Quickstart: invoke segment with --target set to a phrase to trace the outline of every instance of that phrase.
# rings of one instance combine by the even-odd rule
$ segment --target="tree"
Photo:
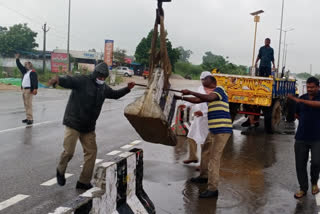
[[[149,66],[149,59],[151,51],[151,47],[153,32],[153,30],[151,30],[147,36],[147,37],[142,38],[142,39],[138,45],[137,45],[135,53],[135,57],[136,61],[146,66]],[[166,44],[169,58],[173,69],[174,71],[174,64],[177,62],[180,57],[180,53],[178,49],[177,48],[173,48],[171,41],[167,38]],[[160,36],[158,35],[157,46],[158,51],[160,48]]]
[[[14,25],[8,29],[4,27],[0,27],[0,54],[4,56],[14,56],[14,54],[20,51],[27,51],[25,52],[33,51],[38,45],[35,40],[37,35],[37,33],[32,31],[27,25],[28,24],[16,24],[18,25]]]
[[[127,51],[123,49],[118,48],[114,51],[113,56],[114,54],[114,61],[115,61],[121,64],[125,63],[126,51],[127,53]]]
[[[205,52],[205,57],[204,55],[202,59],[203,59],[202,66],[204,70],[210,71],[215,68],[217,68],[221,70],[221,68],[227,64],[227,62],[223,56],[213,54],[210,50],[209,52]]]
[[[94,48],[90,49],[89,48],[88,52],[96,52],[96,49]]]
[[[189,62],[189,60],[190,56],[194,53],[190,50],[186,50],[181,46],[180,45],[177,49],[179,50],[180,56],[179,60],[183,62]]]

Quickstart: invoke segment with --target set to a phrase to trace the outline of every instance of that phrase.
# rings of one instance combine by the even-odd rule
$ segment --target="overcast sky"
[[[209,51],[219,55],[228,56],[230,61],[237,64],[250,65],[252,59],[254,26],[253,17],[248,14],[261,9],[265,11],[261,16],[261,21],[258,26],[257,43],[258,48],[263,45],[264,38],[271,37],[271,45],[274,49],[276,61],[278,57],[279,35],[281,8],[281,0],[172,0],[172,2],[164,5],[166,15],[165,20],[169,38],[174,47],[182,46],[193,51],[191,61],[197,64],[201,63],[204,52]],[[70,49],[75,50],[87,50],[92,48],[103,51],[105,39],[114,39],[116,46],[127,50],[129,54],[133,55],[136,47],[140,41],[153,27],[155,15],[156,0],[72,0],[71,13],[71,38]],[[295,30],[287,33],[288,52],[287,61],[287,67],[293,72],[309,72],[312,63],[313,73],[320,73],[319,46],[317,39],[320,39],[320,15],[319,11],[320,5],[320,0],[285,0],[284,28],[294,28]],[[41,50],[43,41],[41,27],[45,21],[50,29],[47,35],[47,49],[51,50],[57,47],[66,49],[67,43],[67,26],[68,0],[0,0],[0,26],[9,26],[19,23],[27,23],[35,31],[39,33],[37,41]]]

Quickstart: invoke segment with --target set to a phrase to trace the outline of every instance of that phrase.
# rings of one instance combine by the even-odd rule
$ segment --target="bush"
[[[198,80],[200,79],[200,75],[203,70],[201,66],[199,65],[194,65],[188,62],[184,62],[180,61],[175,64],[175,73],[180,75],[186,78],[187,77],[192,77],[190,78]]]

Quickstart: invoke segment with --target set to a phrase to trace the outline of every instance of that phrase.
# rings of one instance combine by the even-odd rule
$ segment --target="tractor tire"
[[[281,104],[279,100],[274,100],[272,106],[270,107],[265,107],[263,112],[264,114],[264,121],[265,129],[266,133],[271,134],[275,132],[278,128],[280,124],[282,116]]]

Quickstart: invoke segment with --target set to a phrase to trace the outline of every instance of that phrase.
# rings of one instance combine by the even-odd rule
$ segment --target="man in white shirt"
[[[38,80],[37,75],[35,71],[31,62],[25,62],[25,66],[22,65],[19,58],[21,56],[18,54],[16,54],[16,62],[17,66],[22,74],[22,81],[21,88],[23,92],[23,97],[24,105],[26,112],[26,119],[22,120],[22,122],[28,124],[26,125],[30,125],[33,124],[33,120],[32,103],[33,95],[37,95],[38,84]]]

